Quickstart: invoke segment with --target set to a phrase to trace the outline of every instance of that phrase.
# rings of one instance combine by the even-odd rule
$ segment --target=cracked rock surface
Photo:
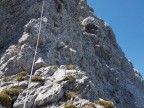
[[[80,108],[92,102],[96,108],[103,108],[105,107],[94,103],[96,101],[100,98],[112,101],[117,108],[144,108],[144,80],[138,71],[134,68],[132,64],[125,56],[118,44],[117,44],[115,36],[110,26],[95,15],[92,8],[88,6],[86,0],[63,0],[61,11],[57,13],[54,0],[46,0],[45,3],[40,36],[37,54],[33,74],[33,76],[38,76],[38,81],[34,81],[30,84],[29,93],[29,97],[27,97],[26,108],[63,108],[67,104],[73,104],[77,107]],[[0,0],[0,78],[1,82],[0,87],[0,92],[6,89],[16,87],[20,87],[22,91],[13,102],[11,106],[14,108],[22,108],[25,101],[26,90],[33,60],[35,48],[37,40],[38,30],[41,22],[40,16],[42,1],[40,0]],[[23,77],[22,81],[17,81],[18,74],[23,71],[27,71],[27,75]],[[4,108],[1,104],[0,108]]]

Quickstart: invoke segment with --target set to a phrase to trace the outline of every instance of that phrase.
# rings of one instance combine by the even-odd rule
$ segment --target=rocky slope
[[[101,19],[100,19],[93,13],[93,9],[88,6],[85,0],[64,0],[62,7],[61,12],[57,13],[54,0],[45,0],[44,12],[43,16],[41,33],[40,38],[33,75],[35,77],[30,85],[28,100],[26,104],[27,108],[64,108],[66,103],[72,104],[79,108],[85,107],[84,106],[96,101],[100,98],[113,101],[113,102],[117,108],[144,108],[144,82],[139,72],[134,69],[132,63],[128,61],[116,41],[114,33],[108,24]],[[18,88],[22,88],[21,92],[11,96],[11,106],[14,108],[22,108],[24,101],[28,84],[29,75],[31,68],[38,33],[38,29],[40,24],[40,16],[42,1],[40,0],[0,0],[0,50],[1,54],[0,65],[0,71],[1,85],[0,91],[3,93],[5,89]],[[102,108],[102,106],[96,104],[91,108]],[[23,71],[27,72],[28,74],[23,76],[19,73]],[[1,103],[1,107],[5,105]]]

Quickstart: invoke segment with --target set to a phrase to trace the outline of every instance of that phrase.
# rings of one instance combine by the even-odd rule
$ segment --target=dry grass
[[[39,76],[33,76],[31,79],[32,82],[42,82],[44,80]]]
[[[76,81],[76,78],[74,76],[70,75],[68,76],[67,76],[62,80],[67,81],[67,80],[72,83]]]
[[[11,106],[12,100],[10,96],[6,94],[2,93],[0,93],[0,104],[5,107],[8,108],[12,107]]]
[[[66,108],[77,108],[75,105],[71,104],[67,104],[63,107]]]
[[[7,82],[11,80],[12,79],[8,76],[4,76],[2,79],[3,82]]]
[[[59,68],[58,67],[57,65],[51,65],[51,68],[49,68],[53,71],[55,71]]]
[[[8,108],[12,107],[11,106],[13,97],[18,96],[22,91],[22,89],[18,88],[11,88],[3,90],[0,94],[0,104],[5,107]]]
[[[18,88],[8,88],[10,89],[6,89],[1,92],[2,93],[8,95],[12,98],[12,97],[17,96],[22,92],[22,89]]]
[[[75,92],[79,91],[81,89],[78,87],[74,87],[72,90]]]
[[[76,66],[71,64],[70,65],[66,65],[65,69],[66,68],[68,70],[72,70],[76,69]]]
[[[18,81],[23,81],[24,80],[24,76],[17,76],[16,79]]]
[[[23,81],[25,76],[27,76],[27,72],[25,71],[21,71],[23,72],[18,73],[16,79],[18,81]]]
[[[66,96],[68,99],[75,98],[76,97],[76,93],[74,92],[68,92],[67,94],[66,92]]]
[[[108,101],[102,100],[103,101],[99,100],[101,101],[96,101],[96,105],[97,104],[104,106],[104,108],[114,108],[115,107],[113,102],[112,101]]]
[[[19,75],[16,76],[23,76],[23,77],[27,76],[28,73],[25,71],[23,71],[17,74]]]
[[[85,105],[81,108],[96,108],[94,104],[93,103],[90,103]]]

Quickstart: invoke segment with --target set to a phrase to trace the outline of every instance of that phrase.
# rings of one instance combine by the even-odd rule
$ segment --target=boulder
[[[61,85],[56,84],[51,87],[48,87],[44,89],[41,89],[41,90],[37,97],[36,97],[34,105],[36,106],[40,106],[46,104],[46,103],[50,103],[55,102],[62,98],[64,94],[64,92],[61,86]]]

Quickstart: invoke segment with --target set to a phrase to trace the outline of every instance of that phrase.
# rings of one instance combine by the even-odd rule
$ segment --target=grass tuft
[[[62,80],[66,81],[67,80],[72,83],[76,81],[76,78],[74,76],[70,75],[68,76],[67,76]]]
[[[22,92],[22,89],[18,88],[8,88],[10,89],[6,89],[1,92],[2,93],[8,95],[12,98],[12,97],[17,96]]]
[[[63,107],[66,108],[77,108],[75,105],[71,104],[67,104]]]
[[[16,79],[18,81],[23,81],[24,79],[24,77],[22,76],[17,76]]]
[[[66,65],[65,69],[66,68],[68,70],[72,70],[76,69],[76,66],[71,64],[70,65]]]
[[[18,81],[23,81],[25,76],[27,76],[27,72],[25,71],[21,71],[23,72],[18,73],[16,79]]]
[[[23,71],[17,74],[19,75],[16,76],[23,76],[23,77],[27,76],[28,73],[25,71]]]
[[[72,90],[75,92],[79,91],[81,89],[78,87],[74,87]]]
[[[96,105],[97,104],[104,106],[104,108],[114,108],[115,107],[113,102],[112,101],[108,101],[102,100],[103,101],[99,100],[101,101],[96,101]]]
[[[42,82],[44,80],[39,76],[33,76],[31,79],[32,82]]]
[[[96,108],[94,104],[93,103],[89,103],[87,104],[82,107],[83,108]]]
[[[66,92],[66,96],[68,99],[75,98],[76,97],[76,93],[74,92],[68,92],[67,94]]]
[[[11,80],[12,79],[8,76],[4,76],[2,79],[3,82],[7,82]]]
[[[5,107],[9,107],[7,108],[11,107],[12,100],[10,96],[6,94],[2,93],[0,93],[0,104]]]
[[[58,69],[58,65],[51,65],[51,68],[50,68],[52,71],[56,71]]]

